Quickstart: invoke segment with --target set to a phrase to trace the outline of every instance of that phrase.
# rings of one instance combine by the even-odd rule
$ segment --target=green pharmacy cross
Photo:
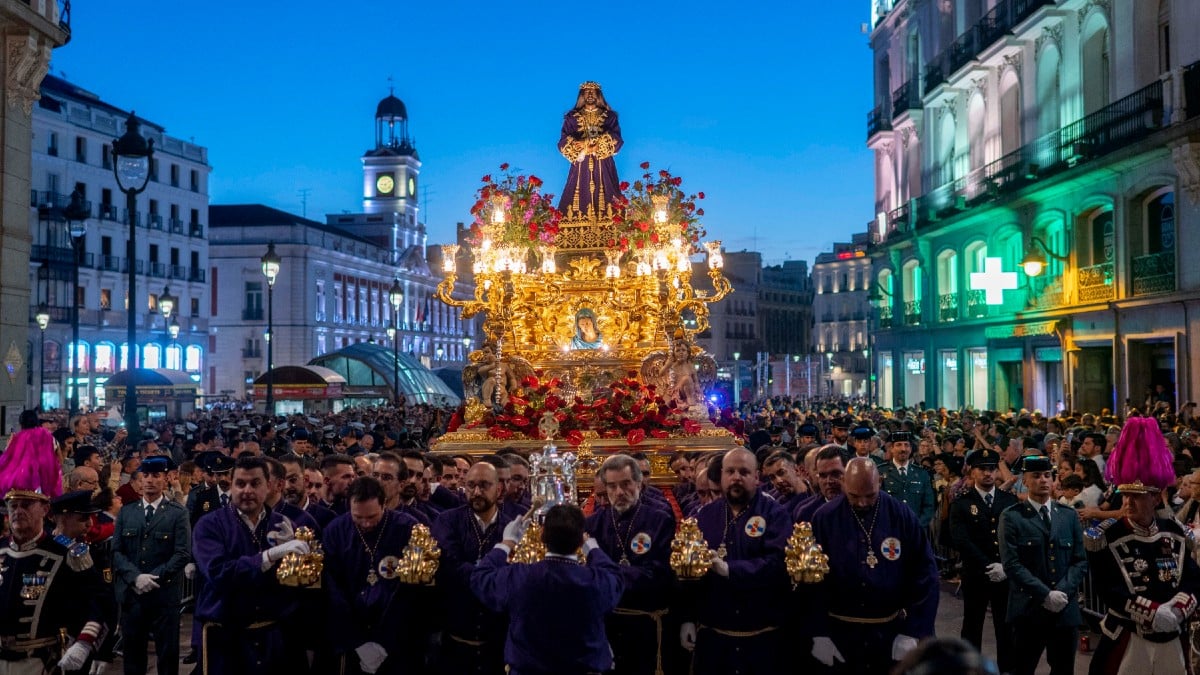
[[[1002,259],[998,257],[987,257],[984,262],[984,272],[974,272],[970,274],[970,283],[972,290],[983,290],[985,294],[985,305],[999,305],[1003,303],[1003,290],[1015,290],[1018,286],[1016,272],[1002,272]]]

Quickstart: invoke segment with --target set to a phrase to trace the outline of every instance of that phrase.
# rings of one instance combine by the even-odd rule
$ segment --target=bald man
[[[696,675],[723,675],[736,672],[746,675],[773,675],[786,670],[794,661],[786,652],[781,627],[787,614],[790,583],[784,560],[784,549],[793,527],[789,511],[758,490],[758,466],[755,455],[740,447],[726,453],[720,463],[719,479],[722,496],[699,510],[696,519],[705,539],[715,550],[711,569],[697,584],[689,598],[695,604],[680,608],[685,620],[679,635],[684,648],[694,650],[693,671]]]
[[[876,464],[871,458],[855,457],[846,466],[842,494],[817,510],[811,520],[815,537],[829,557],[830,573],[814,589],[809,634],[813,636],[812,656],[835,672],[860,673],[886,672],[922,639],[933,635],[938,604],[939,580],[935,559],[926,532],[911,509],[881,490],[881,477]]]
[[[490,611],[480,603],[469,587],[469,578],[478,561],[501,540],[505,525],[523,514],[516,504],[503,500],[505,486],[501,481],[496,467],[487,462],[479,462],[468,468],[464,481],[467,503],[441,512],[434,521],[432,533],[442,552],[438,571],[437,584],[442,594],[442,606],[446,614],[439,658],[439,673],[502,673],[504,664],[503,652],[508,623],[503,615]]]

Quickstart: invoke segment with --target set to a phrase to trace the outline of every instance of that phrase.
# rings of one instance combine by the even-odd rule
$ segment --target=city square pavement
[[[936,630],[939,636],[958,636],[961,627],[962,599],[956,596],[956,585],[948,582],[943,584],[943,591],[940,601]],[[995,655],[995,644],[990,615],[984,629],[984,653],[992,657]],[[191,630],[191,614],[185,614],[182,623],[182,652],[187,653]],[[1078,653],[1075,671],[1077,675],[1084,675],[1090,666],[1091,653]],[[122,665],[119,658],[107,671],[105,675],[117,675],[122,672]],[[154,666],[153,644],[151,642],[149,674],[157,673]],[[1050,672],[1044,658],[1038,670],[1038,675],[1045,675]],[[193,666],[184,664],[179,672],[186,674],[190,672]],[[1093,633],[1091,637],[1091,648],[1095,649],[1097,638]]]

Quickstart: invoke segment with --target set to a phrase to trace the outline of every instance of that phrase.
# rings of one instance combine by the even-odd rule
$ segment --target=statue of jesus
[[[558,208],[566,218],[592,218],[606,215],[612,198],[620,194],[617,174],[613,158],[623,145],[617,113],[608,106],[598,83],[589,81],[581,84],[575,106],[565,114],[558,147],[571,166]]]

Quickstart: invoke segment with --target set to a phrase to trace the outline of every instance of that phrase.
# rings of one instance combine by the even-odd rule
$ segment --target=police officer
[[[875,460],[877,464],[882,465],[884,460],[875,454],[875,431],[869,425],[861,424],[851,430],[849,444],[852,451],[852,456],[865,457],[869,457]]]
[[[139,468],[143,476],[142,500],[123,506],[116,519],[113,556],[116,596],[122,609],[121,625],[124,642],[124,672],[128,675],[143,675],[147,669],[147,644],[150,634],[154,635],[158,672],[167,675],[178,673],[179,655],[180,607],[184,567],[191,561],[191,532],[187,511],[176,502],[165,498],[167,472],[173,468],[166,456],[151,456],[143,460]]]
[[[964,603],[964,612],[961,637],[980,650],[987,608],[991,605],[996,642],[997,664],[1001,672],[1011,672],[1013,652],[1010,631],[1004,620],[1007,612],[1009,588],[1005,571],[1001,562],[998,530],[1001,511],[1019,502],[1015,495],[997,488],[997,474],[1000,457],[994,450],[983,449],[971,454],[967,461],[974,485],[952,502],[949,515],[949,528],[953,542],[961,557],[963,565],[961,590]]]
[[[1078,602],[1078,590],[1087,573],[1087,561],[1083,546],[1081,525],[1076,512],[1052,499],[1052,461],[1045,456],[1028,456],[1023,459],[1022,479],[1029,498],[1003,512],[1000,520],[1001,558],[1009,583],[1009,601],[1007,619],[1013,628],[1015,675],[1033,675],[1044,650],[1052,675],[1069,675],[1073,673],[1079,626],[1082,618]]]
[[[662,672],[663,650],[661,639],[671,583],[673,578],[669,563],[671,544],[675,526],[671,512],[646,499],[642,491],[643,475],[637,461],[628,455],[618,454],[608,458],[601,467],[600,474],[608,499],[608,505],[599,509],[587,519],[585,528],[610,558],[618,561],[624,586],[621,603],[607,619],[606,628],[615,659],[614,673],[621,675],[651,675]]]
[[[922,467],[910,461],[912,452],[912,435],[908,432],[893,432],[889,437],[887,442],[890,452],[891,462],[883,465],[881,471],[883,490],[896,499],[909,506],[917,517],[921,527],[927,528],[931,522],[936,510],[936,498],[929,473]]]
[[[232,458],[216,450],[202,452],[197,455],[196,461],[203,471],[213,476],[213,483],[197,491],[192,502],[190,521],[193,529],[201,517],[230,504],[231,498],[231,477],[235,462]]]

